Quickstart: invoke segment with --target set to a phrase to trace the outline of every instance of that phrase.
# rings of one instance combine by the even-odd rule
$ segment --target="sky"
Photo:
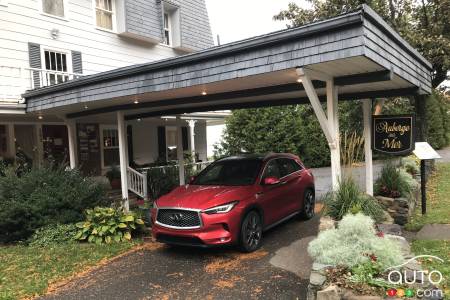
[[[219,33],[221,45],[223,44],[267,33],[286,28],[286,21],[273,21],[273,16],[282,10],[287,9],[289,2],[294,2],[300,5],[305,5],[304,0],[205,0],[209,16],[210,23],[215,43],[217,45],[217,36]]]
[[[211,27],[215,44],[217,45],[217,36],[219,33],[221,45],[227,43],[271,32],[286,28],[286,21],[274,21],[272,17],[282,10],[287,9],[289,2],[294,2],[300,5],[305,5],[304,0],[205,0],[206,2]],[[207,147],[208,157],[213,156],[213,145],[220,141],[224,126],[208,126],[207,133]]]

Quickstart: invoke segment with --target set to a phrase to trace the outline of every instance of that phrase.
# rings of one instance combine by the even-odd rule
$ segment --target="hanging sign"
[[[409,115],[380,115],[372,116],[372,149],[386,154],[399,155],[408,154],[414,150],[415,146],[415,134],[414,130],[415,126],[415,116],[411,114]]]

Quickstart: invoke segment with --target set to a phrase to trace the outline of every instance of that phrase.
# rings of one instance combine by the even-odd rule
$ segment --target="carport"
[[[341,173],[339,142],[338,100],[363,100],[366,171],[366,193],[373,194],[372,162],[370,122],[373,99],[400,96],[414,96],[420,98],[431,92],[431,64],[409,45],[368,6],[362,5],[360,9],[334,18],[272,33],[165,60],[127,67],[84,77],[56,85],[29,91],[24,94],[28,113],[37,117],[56,116],[64,120],[68,127],[71,168],[76,166],[76,139],[74,125],[84,119],[109,116],[117,119],[119,138],[120,167],[122,176],[122,197],[127,199],[129,186],[141,183],[139,177],[131,179],[135,171],[130,168],[127,160],[126,123],[138,119],[174,115],[180,118],[186,113],[311,103],[330,147],[333,185],[335,189]],[[178,159],[182,167],[183,156],[182,148],[178,146]],[[184,183],[184,172],[180,166],[180,184]],[[326,102],[326,111],[322,106]],[[178,140],[181,144],[181,133]]]

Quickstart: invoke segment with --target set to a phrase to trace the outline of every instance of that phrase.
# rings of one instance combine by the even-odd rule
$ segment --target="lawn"
[[[450,224],[450,163],[436,163],[436,170],[430,178],[427,184],[427,214],[422,217],[420,206],[417,208],[411,220],[404,228],[411,231],[418,231],[426,224],[438,223],[441,224]]]
[[[71,243],[39,248],[20,245],[0,247],[0,299],[19,299],[44,294],[50,284],[73,275],[86,269],[100,262],[101,260],[111,258],[133,247],[137,243],[124,243],[105,245]]]
[[[445,299],[450,299],[450,241],[443,241],[417,240],[412,243],[412,251],[417,255],[421,255],[426,254],[436,256],[444,260],[446,262],[442,263],[436,260],[432,261],[427,260],[423,261],[424,269],[433,270],[437,270],[441,272],[444,279],[440,286],[445,292]]]

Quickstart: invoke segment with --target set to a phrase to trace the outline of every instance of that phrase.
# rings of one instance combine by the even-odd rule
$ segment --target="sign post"
[[[421,160],[420,164],[421,184],[421,199],[422,215],[426,214],[426,209],[427,211],[426,204],[426,160],[440,159],[442,157],[426,142],[416,142],[415,145],[415,150],[412,152]]]

